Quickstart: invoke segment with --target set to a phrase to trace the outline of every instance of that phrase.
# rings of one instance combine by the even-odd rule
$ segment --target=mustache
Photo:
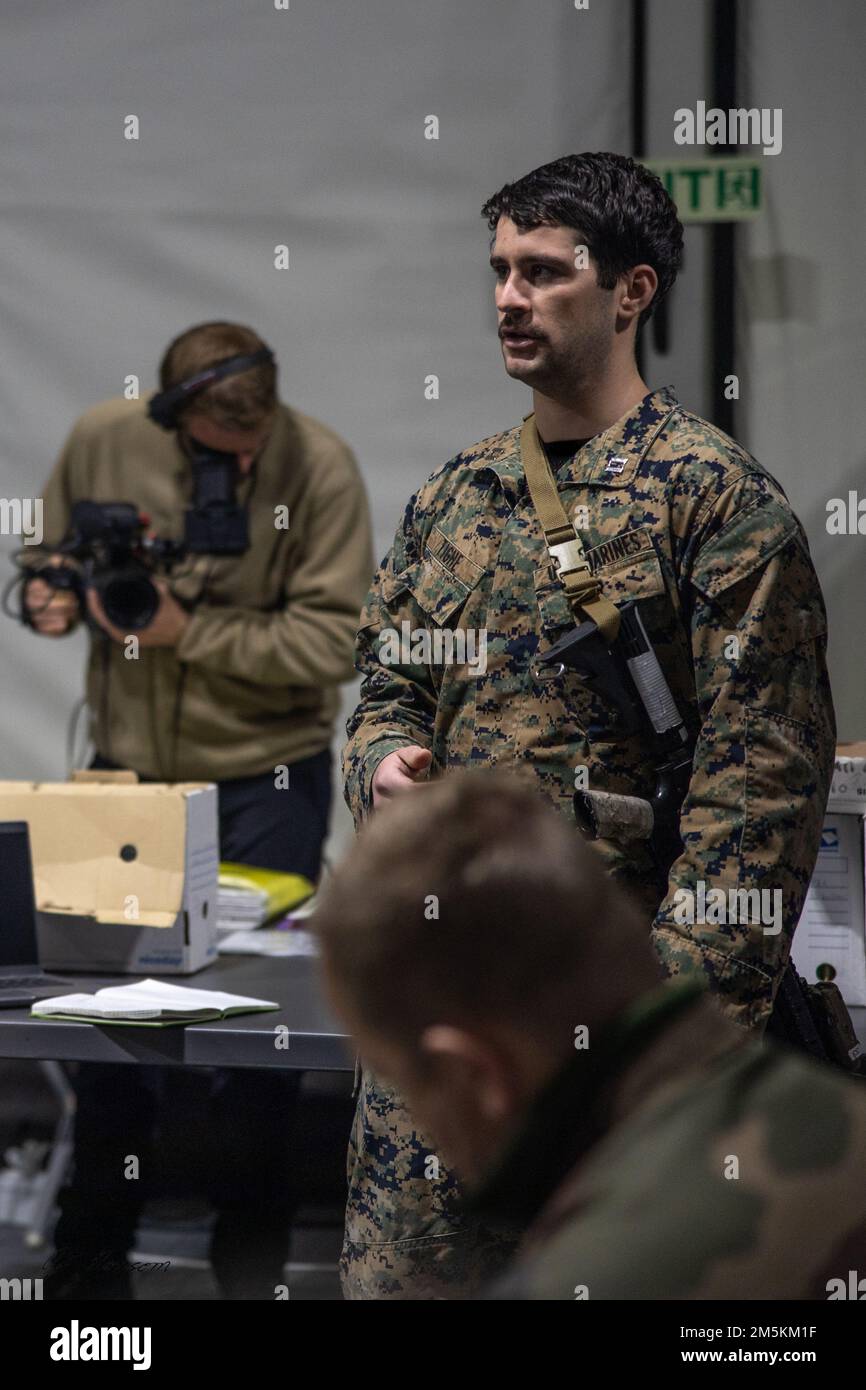
[[[533,331],[521,328],[513,324],[503,323],[498,330],[498,335],[501,339],[506,334],[534,339],[541,339],[543,335]]]

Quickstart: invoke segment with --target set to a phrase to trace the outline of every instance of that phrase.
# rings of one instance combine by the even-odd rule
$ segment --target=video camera
[[[188,554],[242,554],[249,546],[247,514],[235,501],[236,456],[195,444],[192,453],[194,488],[193,506],[185,512],[183,542],[148,535],[149,518],[130,502],[79,501],[73,505],[69,530],[52,554],[68,558],[69,564],[28,565],[23,575],[22,596],[28,580],[39,577],[55,589],[73,591],[84,611],[86,589],[94,588],[112,625],[126,632],[142,631],[154,618],[161,598],[152,578]],[[32,626],[32,617],[22,600],[20,608],[21,620]]]
[[[73,505],[70,528],[53,553],[68,558],[70,563],[50,564],[27,568],[21,595],[30,579],[40,578],[56,590],[74,592],[84,612],[86,589],[93,588],[101,600],[106,615],[115,626],[126,632],[144,629],[152,621],[160,602],[160,596],[152,577],[162,566],[179,557],[183,547],[177,543],[148,536],[145,532],[150,520],[131,503],[82,501]],[[30,623],[31,616],[22,601],[21,620]]]
[[[124,632],[145,629],[155,616],[161,598],[151,576],[189,554],[239,555],[250,547],[247,511],[237,503],[238,456],[212,448],[193,438],[186,441],[185,451],[193,467],[193,505],[185,513],[183,542],[147,535],[149,520],[133,503],[81,501],[73,505],[70,527],[62,542],[50,553],[68,557],[70,564],[22,565],[23,551],[15,558],[23,571],[3,593],[3,608],[14,583],[21,583],[20,621],[32,627],[32,616],[23,600],[28,580],[39,577],[53,588],[75,592],[83,611],[87,588],[97,591],[108,619]],[[155,394],[148,404],[148,418],[168,432],[178,430],[183,412],[205,389],[225,378],[275,360],[271,349],[263,348],[252,353],[231,356]]]

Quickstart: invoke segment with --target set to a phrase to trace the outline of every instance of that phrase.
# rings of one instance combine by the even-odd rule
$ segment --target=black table
[[[217,1021],[161,1028],[83,1023],[32,1018],[28,1009],[0,1010],[0,1056],[10,1058],[160,1065],[278,1068],[311,1071],[347,1071],[354,1066],[353,1046],[324,1005],[319,987],[317,961],[309,957],[273,958],[223,955],[216,963],[190,976],[162,977],[193,988],[215,989],[279,1002],[279,1011],[241,1015]],[[54,972],[72,981],[69,987],[58,988],[56,993],[92,993],[107,986],[129,984],[142,977],[84,976]]]
[[[279,1012],[248,1014],[212,1022],[160,1028],[130,1027],[32,1019],[28,1009],[0,1010],[0,1057],[68,1061],[118,1062],[135,1064],[258,1067],[277,1067],[308,1071],[345,1071],[354,1068],[354,1047],[322,1001],[316,960],[309,957],[270,958],[245,956],[222,956],[213,965],[193,975],[163,977],[194,988],[214,989],[278,1001]],[[128,984],[141,977],[69,975],[70,987],[56,991],[92,993],[106,986]],[[866,1008],[850,1009],[859,1039],[866,1044]],[[277,1027],[288,1029],[288,1046],[276,1047]]]

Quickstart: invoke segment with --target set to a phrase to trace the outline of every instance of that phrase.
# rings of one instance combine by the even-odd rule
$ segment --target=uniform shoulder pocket
[[[755,629],[749,650],[752,657],[766,663],[779,660],[793,651],[824,637],[827,631],[827,616],[819,582],[805,542],[796,530],[772,555],[754,563],[746,574],[733,577],[705,568],[698,576],[692,575],[692,583],[711,599],[732,631],[748,620]]]
[[[791,511],[776,498],[766,493],[761,493],[736,512],[699,551],[689,576],[691,584],[707,597],[714,599],[758,570],[797,537],[799,529],[797,520]]]

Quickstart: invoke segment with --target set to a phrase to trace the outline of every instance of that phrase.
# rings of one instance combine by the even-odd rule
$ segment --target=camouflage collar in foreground
[[[564,464],[556,474],[558,483],[590,483],[617,488],[627,486],[632,482],[646,453],[679,404],[672,387],[667,386],[646,395],[636,408],[587,442],[574,458]],[[482,455],[474,465],[479,471],[486,468],[495,473],[501,482],[519,483],[524,477],[519,443],[520,429],[516,427],[502,437],[503,447],[499,458],[493,452]]]
[[[695,980],[672,983],[667,981],[642,996],[601,1031],[599,1038],[585,1051],[579,1051],[555,1075],[532,1102],[522,1128],[480,1186],[465,1199],[466,1209],[497,1219],[529,1223],[544,1206],[583,1152],[589,1149],[607,1130],[609,1121],[601,1098],[610,1092],[607,1084],[674,1019],[705,995],[704,985]]]

